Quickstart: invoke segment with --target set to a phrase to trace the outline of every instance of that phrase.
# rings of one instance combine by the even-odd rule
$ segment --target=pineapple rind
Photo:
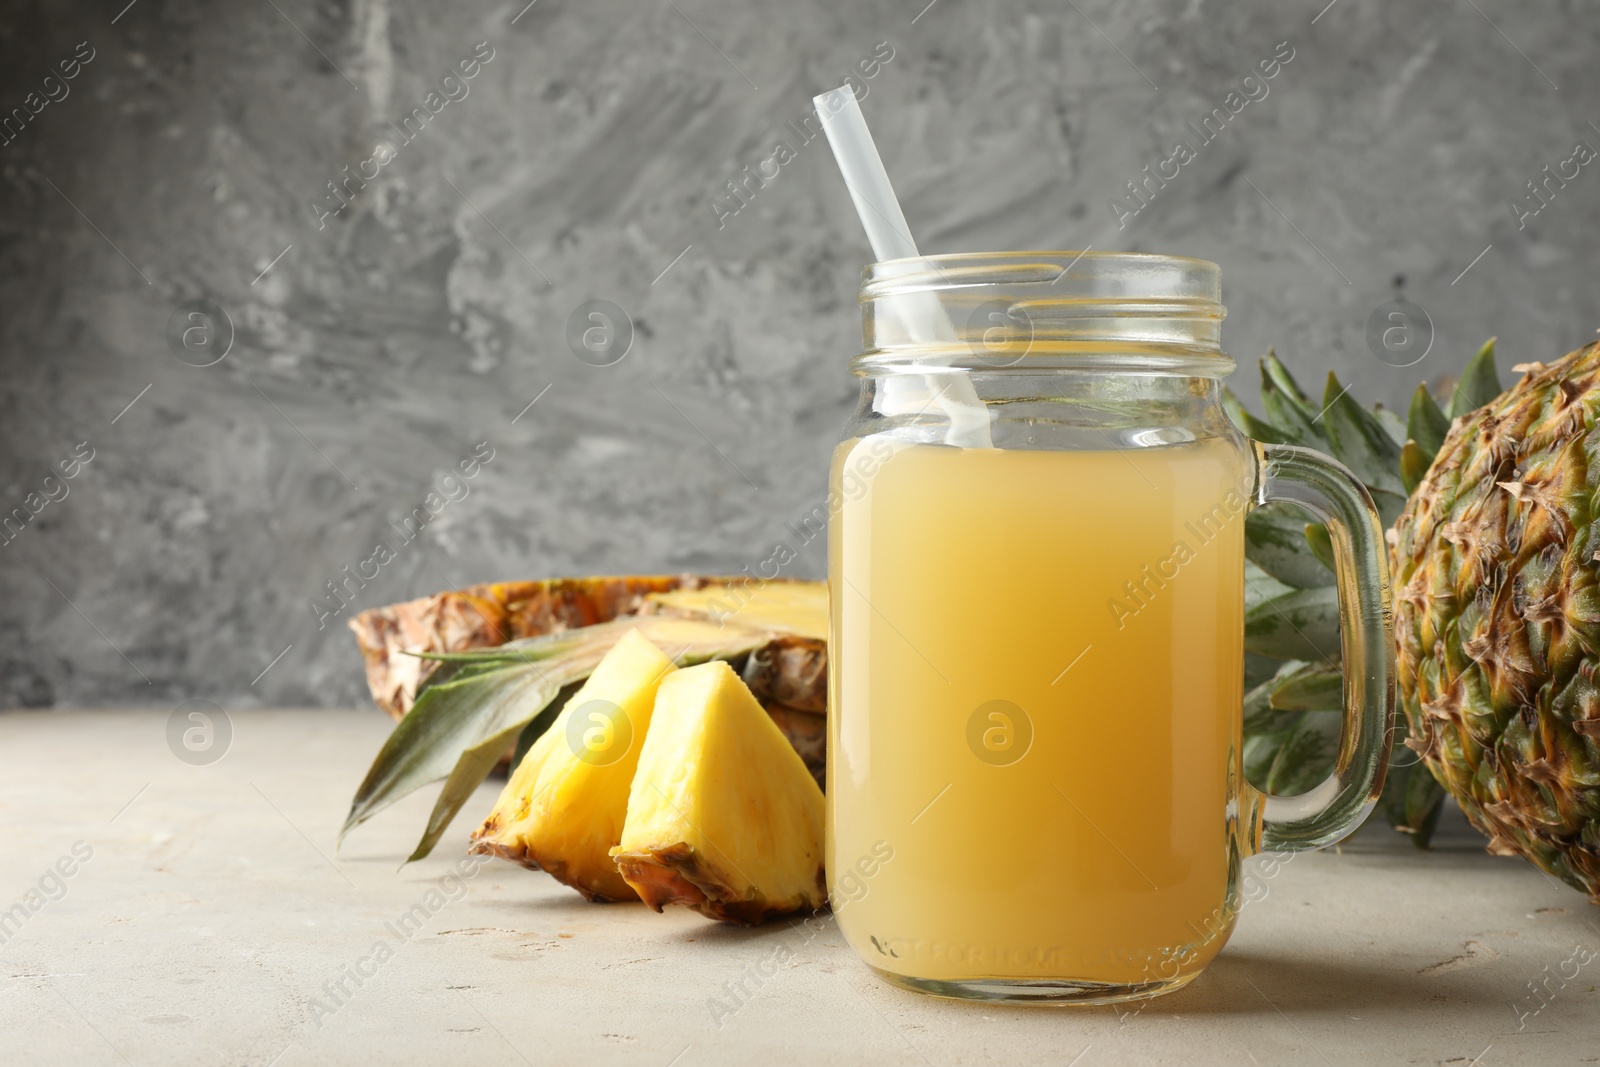
[[[1590,458],[1600,446],[1594,431],[1600,408],[1600,344],[1592,344],[1547,367],[1535,364],[1500,399],[1458,419],[1397,524],[1391,552],[1395,578],[1399,690],[1415,748],[1475,825],[1490,836],[1490,852],[1520,855],[1600,901],[1600,690],[1594,674],[1600,659],[1600,579],[1595,562],[1600,543],[1593,507],[1600,466]]]
[[[732,877],[727,868],[686,844],[681,843],[664,849],[623,852],[615,856],[619,870],[645,903],[658,913],[671,904],[684,905],[710,918],[739,925],[756,925],[775,915],[797,910],[807,905],[803,899],[791,906],[773,903],[759,896],[737,897],[731,887]]]
[[[438,665],[403,652],[451,652],[498,646],[513,640],[584,627],[636,612],[648,595],[703,580],[688,576],[601,576],[597,577],[485,583],[362,612],[348,621],[364,658],[370,692],[375,702],[397,720],[410,710],[420,685]]]

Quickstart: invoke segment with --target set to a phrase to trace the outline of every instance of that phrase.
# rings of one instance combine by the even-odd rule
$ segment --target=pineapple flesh
[[[570,698],[551,727],[535,742],[515,769],[490,815],[473,836],[472,853],[491,854],[548,873],[593,901],[637,900],[637,894],[618,871],[609,851],[620,841],[629,802],[630,789],[651,722],[658,686],[677,669],[670,658],[636,630],[630,629],[607,653],[579,691]]]
[[[828,593],[825,583],[805,581],[772,581],[761,584],[750,583],[707,584],[693,589],[683,588],[647,594],[644,600],[666,611],[719,621],[732,620],[742,625],[796,635],[818,641],[826,641],[828,622]]]
[[[611,852],[625,882],[656,912],[668,904],[683,904],[711,918],[748,925],[803,908],[820,908],[827,899],[823,867],[824,798],[802,760],[735,672],[724,662],[716,661],[676,671],[661,683],[650,727],[633,780],[620,842]]]

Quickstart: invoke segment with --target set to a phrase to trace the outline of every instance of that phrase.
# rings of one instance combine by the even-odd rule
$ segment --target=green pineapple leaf
[[[1325,525],[1318,523],[1307,523],[1303,529],[1303,535],[1312,554],[1332,573],[1335,567],[1331,538]]]
[[[1428,847],[1444,806],[1445,792],[1443,788],[1425,766],[1418,764],[1408,768],[1405,796],[1406,827],[1412,835],[1414,843],[1420,848]]]
[[[1307,791],[1324,779],[1333,768],[1337,749],[1339,724],[1335,717],[1309,712],[1297,714],[1294,728],[1280,746],[1266,776],[1266,791],[1280,795],[1295,795]]]
[[[1451,420],[1478,409],[1496,398],[1502,391],[1494,359],[1496,338],[1491,338],[1482,347],[1465,368],[1451,395],[1449,413]]]
[[[556,699],[524,726],[515,743],[510,760],[509,767],[515,769],[535,742],[546,732],[567,702],[582,687],[582,682],[576,682],[564,687]]]
[[[438,837],[454,812],[489,771],[510,740],[557,696],[565,677],[550,677],[540,664],[509,664],[472,678],[430,686],[389,736],[354,798],[347,818],[336,839],[336,849],[350,830],[411,792],[441,778],[451,779],[451,800],[435,806],[423,844]],[[592,663],[571,665],[586,674]],[[483,752],[499,745],[485,764]],[[418,850],[424,856],[427,850],[419,843]]]
[[[1269,773],[1284,741],[1288,736],[1288,731],[1269,731],[1259,726],[1246,724],[1242,749],[1243,774],[1249,783],[1258,789],[1265,789]]]
[[[1246,779],[1258,789],[1287,794],[1302,792],[1325,777],[1332,768],[1337,735],[1329,732],[1326,723],[1332,723],[1336,730],[1340,720],[1332,716],[1274,709],[1271,704],[1271,691],[1306,670],[1309,664],[1291,660],[1282,663],[1272,676],[1249,691],[1244,698],[1244,740],[1242,758]],[[1307,723],[1308,719],[1322,719],[1324,723]]]
[[[1288,443],[1286,438],[1273,426],[1247,410],[1230,389],[1224,387],[1222,391],[1222,402],[1224,409],[1236,427],[1249,438],[1266,443]]]
[[[1318,411],[1286,366],[1276,356],[1275,350],[1270,347],[1262,363],[1264,374],[1284,396],[1298,407],[1307,420],[1313,419]]]
[[[1391,748],[1390,761],[1379,803],[1385,818],[1391,828],[1403,833],[1410,833],[1405,811],[1405,799],[1409,777],[1418,767],[1400,765],[1401,754],[1404,750],[1397,745]],[[1404,715],[1397,712],[1396,720],[1402,719]]]
[[[529,724],[525,722],[515,722],[510,726],[463,750],[447,778],[431,812],[423,834],[405,863],[416,862],[428,856],[461,808],[490,773],[509,745],[513,743]],[[553,710],[547,704],[538,715]]]
[[[1262,363],[1261,399],[1268,420],[1286,443],[1312,447],[1323,447],[1324,438],[1321,429],[1311,421],[1317,412],[1311,410],[1294,394],[1287,392],[1269,368],[1275,364],[1287,378],[1287,370],[1270,354]],[[1288,379],[1291,387],[1298,390],[1292,379]]]
[[[1401,762],[1411,752],[1401,744],[1397,744],[1391,756],[1391,766],[1383,791],[1381,803],[1386,819],[1396,830],[1410,835],[1417,848],[1427,848],[1444,807],[1445,792],[1426,767],[1419,763],[1407,765]]]
[[[1306,664],[1285,676],[1275,679],[1268,698],[1271,708],[1280,711],[1341,711],[1344,705],[1342,675],[1339,669],[1322,665]]]
[[[1245,646],[1247,650],[1281,659],[1295,659],[1323,663],[1338,662],[1341,654],[1336,588],[1329,586],[1294,590],[1247,608],[1245,618]]]
[[[1298,721],[1298,716],[1279,713],[1270,707],[1270,690],[1284,672],[1281,668],[1276,674],[1249,690],[1243,699],[1244,717],[1242,759],[1246,779],[1257,788],[1266,789],[1268,777],[1284,743],[1291,735]],[[1284,665],[1289,668],[1298,664]]]
[[[1408,498],[1404,492],[1402,483],[1402,492],[1396,492],[1380,489],[1371,489],[1371,495],[1379,514],[1382,527],[1388,529],[1394,526],[1402,513]]]
[[[1419,384],[1413,395],[1407,419],[1406,430],[1408,438],[1415,442],[1429,463],[1435,458],[1450,427],[1450,419],[1435,400],[1425,384]]]
[[[1244,684],[1247,689],[1251,689],[1271,679],[1281,664],[1278,660],[1265,657],[1247,651],[1244,658]]]
[[[1322,417],[1331,450],[1335,456],[1371,489],[1388,491],[1404,497],[1405,489],[1398,472],[1400,448],[1376,417],[1362,407],[1350,396],[1348,387],[1342,387],[1334,374],[1330,373],[1327,380]]]
[[[1262,603],[1293,591],[1294,587],[1280,581],[1266,572],[1247,556],[1245,567],[1245,606],[1247,611]]]
[[[1271,690],[1276,683],[1275,677],[1247,691],[1243,700],[1243,715],[1246,734],[1250,734],[1273,729],[1276,714],[1270,703]]]
[[[1408,440],[1402,449],[1400,455],[1400,471],[1407,493],[1411,494],[1422,481],[1432,462],[1415,440]]]
[[[429,688],[451,682],[464,681],[490,672],[513,662],[510,658],[503,660],[486,660],[481,662],[459,661],[455,662],[441,661],[438,667],[420,681],[415,692],[413,702],[421,697]],[[405,650],[400,650],[402,655],[416,655]]]
[[[1384,429],[1396,446],[1402,446],[1408,438],[1405,425],[1396,414],[1380,403],[1373,406],[1372,415]]]
[[[1269,503],[1249,513],[1245,523],[1245,549],[1247,558],[1280,581],[1292,587],[1303,588],[1333,584],[1334,573],[1306,551],[1303,517],[1287,506]]]

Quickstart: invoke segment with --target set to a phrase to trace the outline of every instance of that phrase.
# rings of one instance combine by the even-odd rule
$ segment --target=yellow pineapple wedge
[[[513,772],[491,814],[473,836],[472,853],[492,854],[549,874],[593,901],[634,900],[638,895],[622,877],[609,853],[620,839],[629,802],[630,787],[650,725],[659,684],[677,670],[672,661],[637,630],[628,630],[601,660],[583,686],[568,701],[550,728],[535,742]]]
[[[751,925],[797,909],[820,907],[826,899],[823,859],[824,797],[805,764],[743,682],[725,662],[715,661],[676,671],[662,681],[632,785],[620,842],[611,852],[625,882],[656,912],[671,903],[684,904],[713,919]]]

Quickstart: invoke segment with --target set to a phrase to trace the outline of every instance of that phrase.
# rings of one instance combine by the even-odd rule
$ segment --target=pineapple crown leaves
[[[1327,451],[1345,465],[1367,486],[1386,526],[1392,526],[1411,491],[1419,484],[1439,451],[1454,419],[1488,403],[1502,392],[1495,361],[1495,339],[1489,339],[1472,358],[1442,405],[1425,384],[1418,384],[1404,422],[1380,405],[1369,411],[1330,373],[1326,382],[1322,409],[1318,409],[1272,349],[1260,362],[1263,419],[1250,412],[1231,391],[1224,389],[1224,408],[1242,432],[1258,441],[1295,445]],[[1270,505],[1253,513],[1247,521],[1247,553],[1252,561],[1284,584],[1300,589],[1333,584],[1331,545],[1324,529],[1297,520],[1298,513]]]
[[[1373,489],[1405,496],[1409,492],[1399,474],[1406,445],[1415,444],[1415,454],[1431,465],[1455,419],[1487,404],[1503,392],[1495,362],[1496,339],[1491,338],[1477,351],[1441,404],[1425,383],[1417,386],[1404,422],[1379,404],[1371,412],[1361,407],[1331,372],[1325,387],[1322,408],[1317,407],[1271,348],[1260,362],[1263,419],[1250,412],[1230,390],[1224,389],[1223,406],[1240,430],[1258,441],[1298,445],[1330,452]]]
[[[1245,758],[1247,776],[1259,787],[1279,792],[1313,786],[1331,764],[1338,740],[1336,717],[1326,714],[1343,706],[1339,635],[1332,544],[1326,528],[1285,505],[1268,504],[1247,515]],[[1262,418],[1249,411],[1230,391],[1224,389],[1223,406],[1240,431],[1261,442],[1297,445],[1331,453],[1367,486],[1386,526],[1392,526],[1438,454],[1454,420],[1492,401],[1501,391],[1492,337],[1472,358],[1442,402],[1424,383],[1417,386],[1404,421],[1380,405],[1368,411],[1329,373],[1319,408],[1271,349],[1260,362]],[[1426,769],[1416,764],[1391,771],[1381,804],[1391,824],[1425,846],[1441,811],[1443,791]]]

